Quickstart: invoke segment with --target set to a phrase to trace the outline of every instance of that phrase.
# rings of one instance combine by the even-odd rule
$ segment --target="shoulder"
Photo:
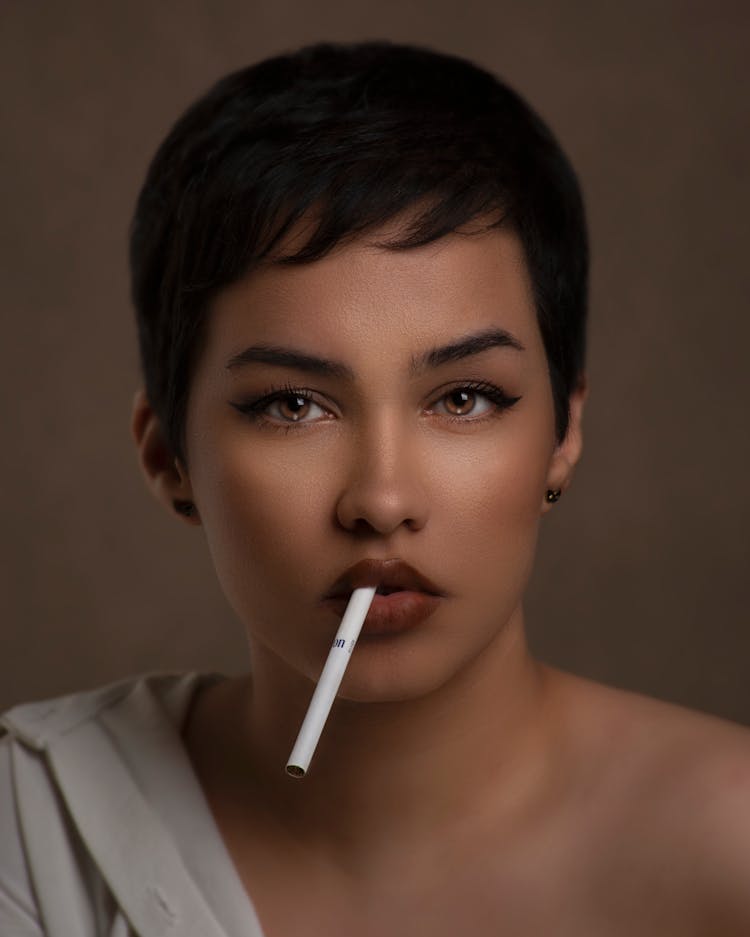
[[[57,934],[110,933],[121,902],[142,921],[153,922],[153,931],[144,926],[138,933],[163,933],[165,910],[151,886],[150,874],[155,864],[166,878],[182,868],[151,800],[171,796],[170,780],[177,775],[183,781],[187,770],[180,759],[180,725],[198,687],[210,678],[189,674],[138,677],[95,690],[15,707],[0,717],[0,789],[0,934],[37,935],[45,932],[39,920],[54,921]],[[111,903],[109,888],[117,893],[117,908]]]
[[[750,729],[719,718],[634,693],[570,677],[564,692],[568,697],[571,724],[583,727],[582,762],[596,779],[604,801],[607,820],[603,827],[619,844],[613,863],[624,872],[629,868],[647,870],[655,893],[661,889],[665,901],[682,902],[693,921],[705,920],[705,932],[715,937],[750,934]]]
[[[184,717],[198,686],[215,678],[211,676],[194,673],[176,674],[147,674],[129,678],[98,688],[57,697],[18,705],[0,715],[0,737],[6,733],[32,750],[42,751],[83,725],[96,721],[107,711],[117,707],[136,711],[147,700],[159,706],[174,722],[179,723]]]
[[[653,775],[661,779],[654,804],[659,811],[665,839],[665,858],[681,869],[696,907],[704,914],[712,936],[750,934],[750,730],[720,719],[684,711],[668,716],[663,733],[664,754],[654,762]]]
[[[10,739],[0,737],[0,934],[41,935],[42,931],[22,843],[17,811]]]

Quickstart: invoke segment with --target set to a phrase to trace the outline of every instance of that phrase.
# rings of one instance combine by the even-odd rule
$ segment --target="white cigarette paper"
[[[293,777],[303,777],[306,773],[332,706],[353,650],[376,592],[376,586],[354,589],[342,619],[286,767],[286,772]]]

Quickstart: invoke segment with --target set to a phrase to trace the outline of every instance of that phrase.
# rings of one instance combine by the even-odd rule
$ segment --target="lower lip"
[[[385,595],[376,594],[370,607],[361,632],[361,637],[373,637],[396,634],[410,629],[428,618],[438,607],[442,597],[422,592],[405,590]],[[349,596],[342,596],[325,600],[325,604],[342,617],[349,601]]]

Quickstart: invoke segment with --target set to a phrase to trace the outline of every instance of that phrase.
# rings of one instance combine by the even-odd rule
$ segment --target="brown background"
[[[385,37],[414,41],[468,56],[500,73],[530,99],[558,134],[579,170],[588,204],[594,251],[586,453],[573,490],[548,519],[528,604],[532,642],[542,657],[576,671],[750,723],[747,530],[750,507],[747,367],[750,209],[748,107],[750,6],[744,3],[588,3],[385,0],[367,5],[345,0],[184,3],[5,2],[0,11],[2,134],[2,516],[0,705],[97,684],[143,669],[200,667],[235,671],[247,663],[242,634],[214,579],[201,534],[173,521],[144,493],[127,429],[138,364],[126,279],[126,228],[147,161],[177,114],[211,82],[230,69],[311,40]]]

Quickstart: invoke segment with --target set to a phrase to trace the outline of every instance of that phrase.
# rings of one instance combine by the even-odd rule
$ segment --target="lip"
[[[355,588],[366,586],[379,586],[394,590],[439,596],[443,595],[439,587],[427,577],[407,563],[397,558],[385,560],[367,559],[360,561],[347,569],[334,583],[323,598],[328,599],[344,597],[348,599]]]
[[[436,584],[409,564],[399,559],[380,560],[366,559],[353,565],[338,578],[324,598],[324,604],[342,617],[354,589],[364,586],[378,586],[394,590],[390,595],[375,595],[362,628],[362,638],[374,638],[396,634],[409,629],[422,622],[436,610],[445,596]]]
[[[362,628],[360,639],[391,635],[405,631],[422,622],[434,612],[443,600],[442,596],[419,591],[404,590],[388,595],[375,595]],[[326,598],[325,604],[342,617],[349,601],[347,596]]]

